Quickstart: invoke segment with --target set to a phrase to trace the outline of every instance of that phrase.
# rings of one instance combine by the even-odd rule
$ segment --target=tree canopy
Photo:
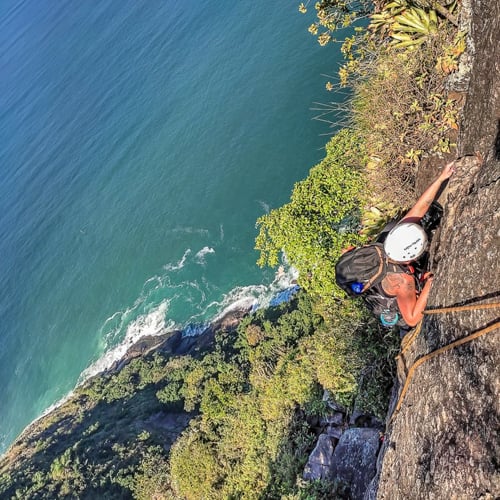
[[[307,178],[295,184],[290,202],[259,218],[257,222],[260,231],[256,239],[256,247],[261,253],[257,264],[275,266],[279,263],[280,253],[284,252],[288,261],[299,270],[299,284],[311,294],[322,297],[326,301],[337,294],[334,277],[335,263],[346,246],[359,244],[362,238],[357,231],[358,227],[357,223],[362,196],[363,186],[360,168],[363,158],[363,152],[360,142],[354,133],[348,130],[341,130],[326,144],[326,156],[319,164],[312,168]]]

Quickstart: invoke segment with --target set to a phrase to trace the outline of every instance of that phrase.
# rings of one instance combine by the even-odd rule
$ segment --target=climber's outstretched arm
[[[455,170],[454,162],[449,162],[443,169],[438,177],[424,192],[410,211],[404,217],[401,222],[411,222],[418,223],[425,214],[434,200],[442,184],[452,176]]]

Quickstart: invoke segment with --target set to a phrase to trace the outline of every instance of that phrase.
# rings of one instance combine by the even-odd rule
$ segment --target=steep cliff
[[[284,491],[297,493],[297,471],[307,479],[335,479],[348,485],[329,483],[305,485],[310,498],[334,498],[333,487],[345,498],[416,499],[500,498],[498,426],[500,340],[496,330],[426,361],[413,372],[408,369],[425,355],[498,321],[498,308],[445,313],[426,317],[420,333],[398,361],[399,375],[391,410],[401,401],[399,412],[391,411],[385,434],[376,419],[332,405],[332,414],[324,415],[327,399],[318,402],[317,387],[309,388],[313,367],[327,382],[345,369],[335,359],[331,332],[320,329],[311,312],[291,311],[289,323],[276,316],[281,328],[273,326],[269,316],[247,325],[238,335],[220,336],[218,348],[215,335],[217,328],[231,332],[242,317],[230,317],[198,339],[183,338],[179,332],[160,339],[141,340],[114,369],[82,386],[69,401],[29,427],[0,461],[0,498],[40,498],[154,498],[169,491],[167,457],[170,447],[197,412],[186,413],[183,399],[190,398],[193,409],[203,404],[207,419],[201,423],[215,436],[214,444],[194,426],[177,466],[188,484],[195,477],[204,493],[193,498],[208,497],[205,484],[225,498],[220,489],[228,471],[234,484],[249,471],[245,490],[260,498],[285,498]],[[468,68],[453,85],[453,91],[466,95],[458,142],[460,155],[466,155],[440,198],[446,210],[443,221],[432,242],[432,267],[436,275],[428,307],[437,308],[500,302],[498,271],[499,238],[500,110],[500,3],[496,0],[462,0],[462,7],[472,14],[469,33]],[[422,164],[416,192],[421,192],[442,166],[434,161]],[[321,433],[304,471],[302,458],[310,450],[316,433]],[[382,433],[384,441],[378,457],[377,473],[365,496],[365,489],[373,476]],[[257,385],[255,400],[247,400],[251,384]],[[309,420],[296,400],[308,402]],[[248,371],[251,377],[243,383],[236,374]],[[400,400],[401,388],[409,381],[407,394]],[[223,451],[220,457],[210,454],[218,447]],[[242,460],[249,464],[249,469],[238,469]]]
[[[500,497],[500,442],[498,433],[500,402],[500,328],[428,360],[416,369],[399,411],[393,415],[379,459],[378,491],[374,487],[368,496],[383,499],[491,499]],[[500,301],[499,281],[500,215],[500,3],[495,0],[485,2],[474,0],[471,5],[473,14],[470,30],[470,41],[473,60],[463,113],[458,145],[460,155],[470,155],[458,162],[456,172],[441,197],[445,212],[443,223],[432,244],[433,266],[436,275],[428,308],[442,308],[461,305],[496,303]],[[426,316],[420,334],[400,359],[400,390],[413,363],[432,351],[498,322],[499,308],[459,311]]]

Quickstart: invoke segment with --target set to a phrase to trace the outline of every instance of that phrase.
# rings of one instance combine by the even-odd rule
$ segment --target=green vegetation
[[[237,498],[299,498],[323,487],[297,482],[315,438],[307,423],[308,419],[324,413],[323,390],[328,389],[337,401],[351,409],[354,400],[382,416],[387,402],[380,396],[388,391],[392,375],[380,358],[388,353],[387,342],[376,328],[368,328],[359,312],[348,303],[340,306],[328,325],[322,316],[314,312],[311,297],[301,291],[292,302],[247,316],[234,331],[218,331],[210,349],[195,356],[173,356],[160,352],[133,360],[119,372],[94,378],[78,390],[72,399],[37,423],[23,436],[0,462],[0,496],[7,498]],[[366,373],[366,365],[371,365],[371,373]]]
[[[442,155],[450,152],[455,146],[453,138],[458,127],[458,110],[456,101],[446,95],[441,61],[447,60],[449,65],[456,64],[450,57],[451,51],[460,52],[460,37],[455,39],[454,30],[448,25],[444,25],[416,49],[396,50],[391,44],[380,47],[376,59],[368,59],[360,63],[351,81],[354,92],[352,103],[354,126],[364,143],[369,159],[366,165],[365,174],[370,190],[366,203],[392,215],[399,209],[406,209],[415,200],[414,186],[415,174],[422,159],[431,155]],[[365,227],[371,226],[363,220]],[[388,207],[387,199],[392,203]]]
[[[189,356],[172,359],[162,353],[155,354],[133,360],[117,373],[95,377],[77,390],[69,401],[32,425],[0,461],[0,498],[133,498],[151,498],[150,493],[164,489],[167,460],[166,451],[192,416],[182,411],[182,405],[160,402],[155,393],[164,389],[193,361]]]
[[[393,359],[400,345],[396,333],[382,330],[357,302],[346,299],[334,283],[334,265],[344,247],[364,242],[387,220],[413,203],[415,170],[425,156],[445,154],[452,149],[458,117],[457,103],[445,93],[444,78],[458,69],[458,58],[465,48],[464,34],[457,32],[454,6],[433,0],[378,2],[374,13],[370,2],[327,0],[316,3],[317,21],[309,28],[323,46],[336,39],[339,29],[371,14],[368,27],[352,27],[341,48],[346,60],[339,73],[340,84],[351,87],[350,126],[337,132],[326,145],[326,157],[310,171],[308,177],[295,185],[290,202],[259,219],[256,247],[260,252],[259,265],[278,265],[281,252],[299,272],[300,293],[288,304],[247,315],[235,331],[218,330],[211,344],[205,341],[191,354],[176,357],[164,350],[132,360],[119,371],[94,378],[79,389],[69,401],[31,426],[0,461],[0,497],[5,498],[116,498],[160,499],[281,498],[289,500],[342,497],[341,486],[326,482],[305,483],[300,475],[316,438],[308,423],[326,411],[322,397],[325,389],[348,411],[359,409],[384,418],[394,373]]]
[[[383,339],[375,328],[369,329],[358,313],[348,308],[348,304],[338,307],[333,319],[327,325],[322,317],[313,311],[313,304],[309,295],[302,293],[292,303],[281,308],[258,312],[242,321],[235,335],[219,334],[213,353],[200,360],[194,371],[200,375],[187,378],[180,394],[189,394],[191,403],[199,403],[200,413],[173,446],[170,460],[173,488],[178,498],[301,498],[309,486],[297,483],[315,439],[306,420],[324,411],[322,403],[323,390],[328,389],[337,401],[350,408],[355,398],[380,415],[384,412],[387,399],[381,397],[390,385],[387,366],[376,365]],[[368,364],[372,367],[372,374],[365,373],[371,384],[358,385],[362,368]]]
[[[331,42],[338,42],[337,33],[350,26],[357,21],[367,16],[373,9],[373,2],[370,0],[322,0],[315,3],[316,18],[309,28],[309,32],[317,37],[319,44],[324,46]],[[304,14],[307,12],[307,5],[309,2],[299,4],[299,11]]]
[[[352,95],[348,108],[329,103],[320,106],[322,120],[326,121],[332,116],[331,126],[337,128],[336,115],[350,113],[350,130],[361,140],[367,160],[360,164],[366,189],[361,209],[361,233],[365,236],[373,236],[386,221],[411,205],[415,197],[414,188],[415,174],[420,163],[425,157],[446,155],[456,148],[455,138],[458,127],[459,104],[454,96],[448,95],[445,84],[447,76],[459,70],[459,58],[465,50],[465,33],[457,31],[457,2],[446,0],[394,0],[379,2],[340,2],[336,0],[325,0],[315,4],[316,20],[309,29],[321,45],[339,41],[339,29],[351,25],[350,34],[344,38],[341,48],[345,61],[338,73],[339,83],[326,82],[327,90],[334,90],[340,87],[350,87]],[[307,12],[307,3],[299,6],[300,11]],[[342,15],[345,22],[338,22]],[[361,20],[369,19],[368,25]]]
[[[258,264],[274,266],[278,263],[280,251],[284,251],[288,259],[299,270],[299,284],[312,295],[321,297],[326,301],[333,300],[337,294],[334,282],[334,265],[345,246],[358,244],[361,240],[357,233],[361,201],[362,179],[360,168],[364,160],[364,156],[359,139],[356,134],[344,129],[333,137],[326,146],[326,158],[319,164],[312,168],[308,177],[295,185],[290,202],[262,217],[257,221],[260,231],[256,241],[256,248],[262,253]]]

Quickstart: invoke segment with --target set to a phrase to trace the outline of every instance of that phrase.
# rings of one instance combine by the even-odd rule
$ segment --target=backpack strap
[[[375,250],[376,250],[379,257],[380,264],[378,269],[376,273],[364,286],[362,290],[362,293],[369,289],[373,284],[375,282],[379,279],[381,275],[386,273],[387,262],[387,258],[380,245],[374,245]]]

